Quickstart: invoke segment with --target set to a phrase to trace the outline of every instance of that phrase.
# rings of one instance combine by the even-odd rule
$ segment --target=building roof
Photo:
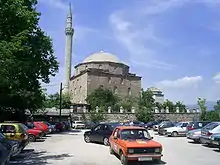
[[[121,63],[121,61],[114,55],[113,54],[101,51],[100,52],[94,53],[87,57],[83,62],[83,63],[94,62],[110,62],[117,63]]]

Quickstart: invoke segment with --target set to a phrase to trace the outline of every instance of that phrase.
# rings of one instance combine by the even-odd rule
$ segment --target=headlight
[[[162,148],[156,148],[155,151],[157,153],[161,153],[162,152]]]
[[[128,149],[128,153],[130,154],[134,153],[134,149]]]

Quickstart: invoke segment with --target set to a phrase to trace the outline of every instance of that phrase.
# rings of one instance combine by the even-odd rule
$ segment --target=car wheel
[[[87,135],[84,136],[84,140],[86,143],[90,143],[91,141],[89,136]]]
[[[35,142],[36,141],[36,137],[33,135],[28,135],[28,138],[30,142]]]
[[[176,132],[172,132],[172,136],[174,137],[178,136],[178,133]]]
[[[112,155],[115,154],[115,153],[111,146],[109,148],[110,155],[111,153]]]
[[[109,140],[106,136],[103,140],[103,142],[105,146],[109,146]]]
[[[122,165],[128,165],[128,161],[126,157],[125,157],[123,153],[121,153],[120,156],[120,160]]]

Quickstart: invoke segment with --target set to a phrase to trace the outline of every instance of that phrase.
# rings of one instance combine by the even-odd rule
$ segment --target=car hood
[[[153,140],[143,140],[139,139],[141,140],[124,140],[122,141],[123,145],[129,148],[133,148],[144,147],[148,148],[149,146],[149,148],[152,147],[161,147],[163,146],[159,143]]]

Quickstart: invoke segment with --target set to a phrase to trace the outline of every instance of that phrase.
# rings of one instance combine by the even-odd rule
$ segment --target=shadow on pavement
[[[49,164],[48,161],[49,160],[61,160],[67,157],[72,157],[71,155],[67,154],[60,154],[56,155],[52,154],[49,154],[45,151],[36,151],[32,149],[27,149],[29,150],[24,150],[20,155],[14,158],[10,161],[10,165],[44,165]]]
[[[218,147],[213,145],[209,145],[203,144],[202,146],[209,148],[218,148]]]
[[[36,142],[44,142],[46,140],[44,139],[36,139],[35,143]]]
[[[220,149],[214,149],[213,151],[220,153]]]

